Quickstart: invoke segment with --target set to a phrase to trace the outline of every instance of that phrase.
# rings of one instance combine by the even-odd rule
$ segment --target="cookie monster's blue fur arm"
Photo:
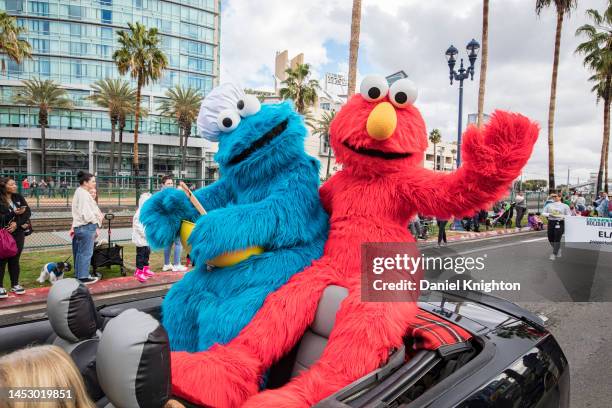
[[[327,216],[320,203],[317,192],[319,174],[312,171],[310,163],[303,163],[294,166],[293,170],[275,187],[267,198],[258,202],[231,206],[213,211],[199,219],[189,241],[192,247],[191,257],[198,263],[211,259],[220,254],[253,246],[261,246],[269,249],[274,248],[295,246],[315,240],[322,232],[327,230]]]
[[[178,235],[182,219],[196,221],[200,215],[190,201],[185,193],[178,189],[168,188],[154,194],[143,206],[140,213],[140,220],[145,228],[146,238],[152,249],[158,249],[167,247],[175,240]],[[201,201],[206,208],[211,209],[226,204],[230,196],[229,190],[224,181],[221,179],[212,184],[195,192],[196,197]]]

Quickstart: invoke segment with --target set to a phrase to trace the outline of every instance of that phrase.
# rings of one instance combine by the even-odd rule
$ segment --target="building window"
[[[10,12],[14,12],[18,14],[22,13],[24,9],[23,7],[24,1],[22,0],[5,0],[5,4],[6,10]]]
[[[104,39],[108,39],[112,40],[113,38],[113,29],[109,27],[102,27],[101,30],[101,37]]]
[[[76,19],[81,19],[82,15],[82,8],[81,6],[69,5],[68,8],[68,13],[69,17]]]
[[[72,36],[81,37],[81,25],[77,23],[78,24],[70,24],[70,35]]]
[[[36,39],[36,38],[31,40],[32,47],[35,51],[43,53],[48,53],[49,51],[49,44],[50,44],[49,40],[43,39]]]
[[[113,23],[112,22],[112,11],[103,9],[102,11],[101,9],[101,19],[102,23],[109,24]]]
[[[143,1],[141,0],[133,0],[133,7],[138,8],[142,8],[143,6]]]
[[[30,13],[40,15],[48,16],[49,14],[49,4],[45,2],[41,2],[33,1],[29,3],[29,9]]]
[[[99,0],[100,5],[111,6],[112,6],[112,0]]]
[[[40,61],[39,59],[39,74],[42,76],[49,76],[50,74],[50,61],[41,59]]]
[[[325,135],[320,137],[320,147],[319,151],[320,155],[325,156],[329,155],[330,151],[329,136]],[[331,151],[331,155],[333,156],[333,151]]]

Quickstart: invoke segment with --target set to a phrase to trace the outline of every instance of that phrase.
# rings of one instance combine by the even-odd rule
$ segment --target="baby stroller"
[[[508,228],[512,226],[512,219],[514,211],[515,203],[514,202],[508,204],[502,205],[502,207],[496,215],[494,215],[490,225],[494,228],[498,225],[506,226],[504,227]]]
[[[104,244],[104,243],[97,245],[94,250],[91,260],[91,265],[93,270],[93,274],[97,275],[97,268],[104,267],[109,267],[113,265],[117,265],[120,266],[120,271],[122,276],[126,276],[126,272],[123,259],[123,247],[112,243],[111,238],[111,222],[114,218],[114,214],[108,212],[104,217],[108,222],[108,243]]]

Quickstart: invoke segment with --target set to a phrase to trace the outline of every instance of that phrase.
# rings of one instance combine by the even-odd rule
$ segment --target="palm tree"
[[[441,142],[441,134],[438,128],[431,130],[429,137],[429,141],[433,144],[434,156],[434,170],[437,170],[437,155],[436,148],[437,144]]]
[[[113,79],[108,78],[94,82],[91,87],[94,93],[87,98],[100,107],[108,110],[111,126],[110,170],[110,175],[114,176],[115,137],[116,129],[122,112],[130,109],[136,96],[136,91],[131,86],[129,82],[121,79]]]
[[[136,22],[135,24],[128,23],[129,31],[118,31],[118,40],[120,47],[113,54],[113,58],[118,67],[118,71],[123,75],[129,72],[131,77],[136,80],[136,105],[134,115],[134,136],[133,169],[136,180],[136,187],[138,195],[139,183],[138,177],[139,173],[138,130],[141,117],[141,95],[143,87],[161,78],[163,72],[168,66],[168,59],[159,47],[160,39],[157,28],[148,29],[140,23]]]
[[[486,78],[488,62],[488,30],[489,8],[489,0],[483,0],[483,14],[482,37],[482,45],[481,60],[479,84],[477,126],[481,127],[483,120],[484,103],[486,82]]]
[[[68,98],[66,90],[61,88],[58,84],[51,80],[43,80],[35,79],[22,81],[24,86],[13,98],[14,103],[38,108],[38,121],[41,131],[41,157],[42,173],[46,175],[46,146],[45,129],[48,124],[48,117],[52,109],[72,109],[72,101]]]
[[[183,173],[187,152],[188,139],[191,134],[192,125],[196,121],[199,111],[203,96],[199,90],[189,87],[185,88],[178,85],[175,87],[167,90],[165,95],[168,99],[162,101],[160,107],[160,112],[166,116],[172,117],[176,120],[179,127],[180,161],[180,174]]]
[[[586,24],[578,28],[576,32],[577,36],[584,35],[587,39],[576,48],[576,53],[584,54],[584,65],[595,73],[588,79],[594,83],[592,90],[596,95],[597,102],[603,100],[604,118],[602,145],[597,181],[596,190],[601,191],[603,186],[603,190],[608,191],[608,165],[607,160],[608,156],[610,133],[610,105],[612,97],[612,5],[609,5],[603,16],[597,10],[591,9],[587,10],[587,15],[595,24]]]
[[[320,118],[311,123],[307,124],[311,127],[313,135],[317,135],[321,138],[325,138],[325,142],[328,148],[327,157],[326,175],[325,179],[329,178],[330,174],[330,170],[332,150],[330,140],[329,134],[329,130],[331,123],[335,117],[336,113],[334,110],[330,112],[323,112]]]
[[[19,35],[23,34],[27,31],[25,27],[21,27],[17,26],[15,17],[9,16],[5,11],[0,11],[0,54],[6,54],[12,60],[18,64],[22,63],[25,58],[31,58],[31,46],[26,40],[18,39]],[[5,73],[6,66],[6,62],[4,58],[1,59],[1,71]]]
[[[555,4],[557,17],[553,65],[550,98],[549,102],[548,127],[549,185],[549,190],[555,189],[554,164],[554,146],[553,133],[554,119],[556,100],[556,94],[560,47],[562,27],[565,15],[569,15],[571,9],[576,8],[576,0],[536,0],[536,13],[539,17],[543,9]]]
[[[282,99],[292,99],[294,102],[297,113],[306,114],[311,106],[315,104],[317,100],[317,91],[319,88],[318,80],[310,79],[310,64],[298,64],[294,69],[290,68],[286,70],[287,76],[286,80],[281,83],[285,85],[285,87],[280,89],[279,94]]]
[[[353,0],[351,20],[350,45],[349,46],[349,61],[348,84],[348,99],[355,93],[356,83],[356,77],[358,56],[360,31],[361,15],[361,0]]]

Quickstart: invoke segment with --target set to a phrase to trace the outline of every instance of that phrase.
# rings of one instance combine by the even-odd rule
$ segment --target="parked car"
[[[391,355],[386,365],[356,381],[317,404],[318,408],[401,407],[409,408],[418,407],[568,407],[570,382],[568,361],[551,333],[547,331],[541,318],[503,299],[476,292],[430,292],[423,295],[419,305],[420,309],[402,348]],[[55,302],[63,306],[48,311],[48,316],[29,322],[8,324],[0,328],[0,353],[5,353],[34,344],[55,343],[65,348],[74,358],[85,379],[90,394],[99,407],[106,406],[110,399],[118,407],[123,403],[113,400],[98,382],[95,371],[98,338],[105,335],[107,324],[128,309],[137,309],[159,320],[162,297],[158,296],[109,305],[103,303],[75,317],[75,310],[87,310],[93,303],[85,286],[77,285],[65,294],[55,295]],[[267,388],[275,388],[285,383],[302,368],[317,360],[313,351],[304,337],[293,351],[279,361],[268,373]],[[88,331],[75,341],[68,340],[67,328],[74,331],[76,326],[89,322]],[[161,384],[151,386],[168,390],[169,373],[148,378]],[[338,306],[342,299],[333,287],[328,291]],[[313,330],[312,335],[322,337],[321,341],[326,342],[326,334]],[[140,406],[153,408],[150,401]]]

